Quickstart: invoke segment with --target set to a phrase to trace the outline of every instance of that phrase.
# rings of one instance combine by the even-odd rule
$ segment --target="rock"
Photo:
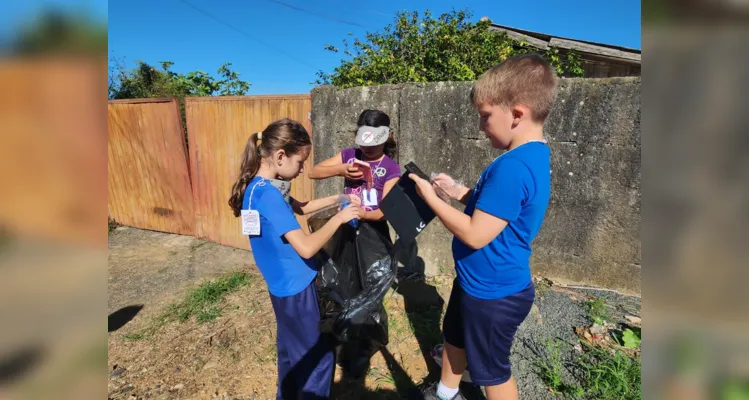
[[[126,393],[131,391],[134,390],[134,386],[130,385],[126,385],[122,390],[122,393]]]
[[[118,377],[123,374],[126,370],[127,369],[121,368],[117,368],[111,373],[111,377]]]
[[[173,392],[174,391],[178,391],[184,389],[184,384],[178,384],[172,387]]]
[[[217,364],[216,362],[208,362],[203,366],[202,370],[206,370],[214,368],[218,365]]]
[[[583,351],[582,345],[578,342],[573,347],[574,350],[579,353],[582,353]]]
[[[130,400],[137,400],[137,396],[133,395],[132,395],[127,399]]]
[[[541,325],[543,322],[542,316],[539,308],[535,302],[532,306],[531,310],[531,314],[533,315],[535,320],[538,325]]]
[[[624,317],[629,323],[637,325],[641,325],[641,318],[639,317],[628,315]]]
[[[608,329],[603,325],[595,324],[589,329],[591,334],[598,335],[603,335],[607,333]]]

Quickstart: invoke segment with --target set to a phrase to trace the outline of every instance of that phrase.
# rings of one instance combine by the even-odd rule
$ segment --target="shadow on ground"
[[[129,322],[143,309],[143,305],[130,305],[122,308],[108,315],[108,332],[113,332],[118,330]]]

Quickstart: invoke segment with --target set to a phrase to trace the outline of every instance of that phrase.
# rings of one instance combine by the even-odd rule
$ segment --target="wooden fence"
[[[192,235],[194,231],[194,211],[184,134],[178,101],[172,98],[110,101],[108,107],[109,138],[108,143],[108,171],[109,215],[121,224],[152,230]]]
[[[106,77],[100,73],[105,65],[96,59],[52,57],[24,59],[0,58],[0,184],[0,236],[6,228],[10,234],[45,238],[57,242],[106,248],[103,220],[106,212],[102,206],[106,196],[106,121],[103,117],[101,97]]]
[[[236,181],[241,161],[241,156],[248,138],[253,133],[264,129],[270,122],[286,117],[296,120],[303,124],[311,136],[311,122],[308,117],[311,110],[311,95],[291,95],[287,96],[208,97],[187,98],[185,102],[187,120],[195,210],[195,235],[218,243],[241,248],[249,248],[249,241],[241,233],[241,226],[239,218],[234,217],[227,203],[232,185]],[[301,200],[312,199],[314,187],[305,172],[292,182],[292,196]],[[304,170],[310,170],[313,158],[310,154]],[[306,230],[304,219],[300,217],[300,222]]]
[[[109,215],[119,222],[131,226],[159,231],[191,235],[225,245],[248,249],[250,243],[241,233],[240,220],[234,217],[228,205],[231,187],[237,178],[243,149],[249,136],[254,132],[262,130],[272,121],[286,117],[300,121],[312,135],[309,117],[311,110],[311,95],[212,97],[197,97],[184,99],[188,141],[187,146],[176,99],[146,99],[109,102]],[[313,199],[313,183],[305,172],[292,182],[292,196],[301,200]],[[305,165],[305,171],[312,167],[313,158],[311,154]],[[306,218],[299,218],[302,227],[306,230]]]

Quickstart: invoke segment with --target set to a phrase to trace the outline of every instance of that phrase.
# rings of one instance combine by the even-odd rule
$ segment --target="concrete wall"
[[[592,284],[640,294],[641,259],[640,228],[641,186],[640,157],[640,78],[612,78],[608,79],[565,79],[561,81],[558,100],[546,124],[546,134],[552,149],[552,196],[543,227],[533,246],[532,268],[534,273],[563,281]],[[388,113],[399,149],[398,161],[402,165],[414,160],[425,172],[445,172],[471,186],[485,167],[502,152],[493,149],[478,128],[478,116],[469,101],[470,82],[392,85],[338,90],[327,85],[312,90],[312,118],[316,163],[335,155],[340,149],[352,145],[357,117],[364,108],[376,108]],[[427,273],[447,272],[453,268],[450,246],[451,236],[439,221],[434,221],[419,238],[419,256],[424,259]],[[315,192],[317,197],[341,192],[341,177],[316,182]]]

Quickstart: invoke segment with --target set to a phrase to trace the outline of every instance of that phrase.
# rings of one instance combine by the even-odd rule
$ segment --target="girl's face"
[[[364,156],[368,159],[375,159],[379,158],[383,155],[385,144],[374,146],[359,146]]]
[[[282,150],[276,153],[276,164],[277,162],[276,172],[280,179],[291,181],[304,171],[304,163],[310,155],[311,150],[311,146],[306,146],[296,153],[289,156]]]

